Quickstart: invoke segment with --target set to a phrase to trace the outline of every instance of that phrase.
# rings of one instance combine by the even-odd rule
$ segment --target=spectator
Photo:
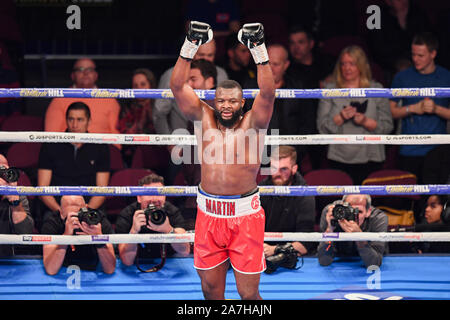
[[[153,122],[155,126],[155,129],[158,134],[172,134],[173,131],[177,129],[190,129],[192,126],[192,122],[188,121],[184,115],[183,115],[174,99],[156,99],[155,102],[153,117]],[[203,59],[214,63],[216,50],[216,47],[214,39],[209,42],[200,46],[193,60]],[[173,66],[162,74],[158,86],[159,89],[169,89],[170,78],[173,71]],[[216,66],[216,84],[224,80],[228,79],[226,72],[223,68]],[[166,182],[170,185],[172,180],[166,178]],[[169,152],[173,147],[174,146],[169,146]]]
[[[174,100],[169,104],[165,105],[166,109],[164,111],[156,107],[154,115],[154,123],[159,134],[170,134],[177,129],[183,129],[187,130],[193,134],[193,123],[187,120],[181,112]],[[216,86],[218,77],[217,75],[215,66],[211,61],[203,59],[192,60],[192,62],[188,80],[188,83],[193,89],[208,90],[212,89]],[[169,163],[166,180],[168,185],[172,185],[177,174],[182,167],[181,165],[177,165],[172,162]],[[175,145],[169,145],[168,148],[171,153]],[[191,181],[190,185],[196,185],[199,181]],[[173,126],[169,129],[169,123]],[[178,123],[175,119],[174,118],[178,119]],[[203,44],[200,48],[204,46]],[[200,169],[196,166],[198,170]]]
[[[153,106],[153,99],[138,98],[140,99],[127,100],[128,103],[122,106],[119,121],[119,132],[125,134],[154,134],[155,132],[152,118]],[[152,89],[156,88],[156,79],[152,71],[145,68],[142,68],[134,70],[132,78],[132,89]]]
[[[265,211],[266,218],[265,227],[265,232],[313,232],[315,219],[315,199],[313,196],[299,197],[261,196],[261,204]],[[271,162],[272,175],[259,183],[259,185],[270,185],[285,186],[298,185],[307,186],[306,182],[298,171],[297,158],[295,147],[282,145],[278,148],[278,152],[272,153]],[[290,243],[300,257],[310,253],[314,248],[315,244],[311,242],[303,242],[295,241]],[[278,246],[286,243],[269,242],[264,244],[264,253],[266,258],[273,256]],[[271,269],[271,263],[267,263],[268,269]]]
[[[253,62],[250,66],[251,60],[251,55],[249,49],[243,44],[238,41],[237,34],[233,33],[227,37],[226,42],[226,48],[227,58],[225,70],[230,78],[236,81],[243,87],[245,83],[249,79],[256,79],[256,67]]]
[[[325,207],[322,212],[320,223],[320,231],[326,233],[337,232],[387,232],[388,222],[388,216],[381,210],[371,206],[371,199],[370,195],[358,194],[351,194],[343,196],[342,202],[339,200]],[[355,256],[360,256],[366,268],[372,265],[380,266],[382,263],[383,255],[387,249],[387,243],[376,241],[357,241],[335,242],[332,241],[328,242],[321,242],[318,247],[318,257],[320,265],[327,266],[333,262],[334,257]],[[333,208],[343,202],[348,204],[353,208],[359,209],[354,221],[345,219],[336,220],[333,216]]]
[[[137,201],[131,204],[122,210],[116,221],[116,233],[128,233],[132,234],[145,233],[185,233],[184,224],[184,219],[179,209],[166,200],[166,196],[148,196],[142,195],[137,197]],[[138,245],[131,243],[118,244],[119,253],[122,263],[128,266],[133,264],[138,256]],[[162,224],[158,225],[151,222],[144,213],[150,204],[167,212],[167,217]],[[164,187],[164,178],[155,174],[151,174],[139,180],[139,186],[150,187]],[[149,257],[158,257],[160,252],[158,244],[145,244],[145,251],[141,251],[141,255]],[[190,248],[189,243],[172,243],[171,246],[175,251],[184,256],[189,254]]]
[[[390,107],[394,119],[401,119],[401,134],[446,134],[447,121],[450,120],[450,110],[449,108],[450,98],[446,97],[431,97],[390,98]],[[450,87],[450,72],[444,68],[436,64],[434,60],[437,54],[438,44],[436,37],[430,33],[420,33],[414,37],[411,47],[412,59],[414,66],[396,74],[391,85],[392,88],[423,88]],[[437,145],[422,145],[401,145],[399,151],[399,157],[400,167],[416,175],[418,179],[418,183],[437,183],[430,181],[425,182],[423,171],[424,163],[426,158],[433,159],[439,159],[440,155]],[[428,163],[428,167],[433,164]]]
[[[30,212],[29,203],[26,196],[8,195],[2,195],[0,202],[0,234],[33,234],[34,221]],[[14,255],[14,245],[0,245],[0,256],[10,256]],[[17,181],[7,181],[3,175],[0,175],[0,186],[17,186]],[[0,170],[10,168],[7,159],[2,155],[0,155]]]
[[[42,145],[39,156],[38,171],[38,186],[107,186],[109,182],[110,158],[108,145],[100,144],[76,143],[47,143]],[[82,102],[74,102],[68,108],[66,114],[67,131],[75,133],[87,133],[91,117],[90,111],[88,106]],[[59,199],[52,196],[41,196],[40,198],[47,208],[47,210],[54,211],[61,211]],[[105,201],[105,196],[93,196],[84,200],[87,201],[90,208],[99,209]]]
[[[303,82],[306,88],[311,89],[323,88],[325,79],[332,73],[334,62],[332,58],[319,53],[315,49],[315,41],[310,30],[302,26],[294,26],[289,33],[289,51],[291,63],[287,72],[293,77],[299,77]]]
[[[420,232],[450,232],[450,203],[448,195],[430,195],[427,200],[424,214],[426,222],[415,225],[415,231]],[[450,242],[446,241],[441,242],[421,242],[414,245],[417,253],[450,253]]]
[[[298,135],[315,134],[317,130],[315,125],[316,111],[313,100],[309,99],[276,99],[274,105],[274,109],[271,120],[269,124],[268,133],[273,129],[278,129],[280,135]],[[273,73],[276,89],[286,89],[293,88],[300,89],[305,88],[302,82],[286,73],[290,63],[287,50],[282,45],[276,44],[268,47],[269,62]],[[298,160],[302,159],[311,150],[317,150],[303,145],[295,146],[298,156]],[[246,87],[257,88],[256,80],[246,83]],[[247,99],[246,105],[251,105],[252,101]]]
[[[153,122],[153,109],[154,99],[140,99],[127,99],[121,108],[119,119],[119,132],[123,134],[154,134],[156,133]],[[144,68],[141,68],[134,70],[132,78],[132,89],[152,89],[156,88],[156,78],[151,70]],[[137,145],[122,145],[122,155],[127,164],[131,165],[132,158]]]
[[[62,266],[76,265],[85,270],[96,270],[99,261],[104,273],[111,274],[115,271],[116,260],[113,245],[109,244],[83,245],[65,245],[49,244],[43,246],[43,261],[45,270],[49,275],[53,275],[57,274]],[[42,234],[61,235],[90,235],[95,236],[105,234],[112,234],[113,230],[111,225],[103,212],[97,210],[97,214],[102,217],[99,223],[91,225],[84,221],[80,221],[78,217],[78,212],[87,206],[82,196],[63,196],[61,199],[61,205],[60,210],[52,212],[44,221],[42,228]]]
[[[92,119],[88,128],[90,133],[119,133],[118,124],[120,106],[116,99],[106,98],[54,98],[51,102],[47,109],[45,117],[45,131],[58,132],[63,132],[67,129],[66,122],[64,121],[67,108],[74,102],[82,102],[89,106],[92,115]],[[71,78],[73,82],[72,88],[96,89],[98,76],[95,63],[90,59],[84,58],[76,61],[71,74]],[[121,145],[117,146],[121,149]]]
[[[317,126],[320,134],[360,134],[364,135],[375,134],[389,134],[393,128],[392,116],[389,107],[389,102],[387,98],[342,98],[337,99],[320,99],[317,117]],[[385,158],[385,145],[368,145],[333,144],[328,147],[328,157],[331,167],[347,172],[352,178],[355,184],[360,185],[369,173],[381,169]],[[359,46],[350,46],[343,49],[334,70],[332,83],[328,84],[326,88],[382,88],[381,84],[372,80],[370,67],[364,52]]]
[[[390,80],[394,74],[400,70],[401,66],[406,63],[410,63],[410,44],[414,35],[420,32],[429,31],[431,26],[429,21],[425,12],[416,6],[414,1],[404,0],[384,0],[385,4],[381,6],[381,29],[368,30],[368,41],[371,52],[375,61],[388,73],[386,77]]]

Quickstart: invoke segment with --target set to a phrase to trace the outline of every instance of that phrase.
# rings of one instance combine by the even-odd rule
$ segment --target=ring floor
[[[382,266],[378,270],[366,269],[358,258],[336,260],[331,266],[321,267],[315,257],[305,257],[303,267],[296,270],[279,268],[274,274],[261,274],[260,292],[263,299],[272,300],[329,300],[333,299],[394,300],[404,299],[423,300],[446,300],[450,298],[450,255],[423,255],[419,256],[389,255],[384,258]],[[50,276],[45,273],[42,260],[38,258],[14,259],[0,259],[0,300],[199,300],[203,299],[199,278],[193,266],[192,256],[185,258],[168,258],[163,269],[154,273],[141,273],[135,266],[125,267],[118,259],[115,274],[107,275],[100,271],[86,271],[73,268],[62,268],[56,276]],[[232,269],[227,273],[226,299],[239,299]],[[301,265],[300,259],[297,266]]]

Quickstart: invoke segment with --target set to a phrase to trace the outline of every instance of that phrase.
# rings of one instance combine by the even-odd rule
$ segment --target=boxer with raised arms
[[[243,113],[244,98],[241,86],[233,80],[228,80],[218,84],[215,92],[214,107],[199,99],[196,93],[187,83],[191,62],[199,46],[212,40],[213,32],[208,24],[192,21],[171,77],[170,86],[179,108],[189,120],[196,122],[195,130],[201,167],[201,181],[198,189],[197,202],[198,207],[195,230],[194,255],[194,266],[197,270],[201,280],[203,294],[206,299],[224,299],[226,276],[230,263],[233,268],[239,295],[243,299],[261,299],[259,292],[260,273],[266,269],[263,249],[265,217],[263,209],[260,204],[256,177],[261,164],[262,147],[255,152],[254,143],[250,142],[245,145],[246,138],[256,137],[257,145],[264,144],[265,133],[272,115],[275,96],[275,86],[267,52],[264,42],[264,29],[261,23],[245,24],[238,34],[238,39],[249,48],[257,66],[257,80],[259,89],[250,112]],[[239,148],[244,142],[245,148]]]

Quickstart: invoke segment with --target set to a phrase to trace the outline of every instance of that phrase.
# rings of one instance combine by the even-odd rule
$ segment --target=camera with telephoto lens
[[[352,207],[349,203],[338,200],[334,202],[335,205],[332,211],[332,214],[333,218],[331,221],[332,226],[336,227],[340,227],[338,221],[344,219],[348,221],[356,221],[357,223],[358,219],[359,209],[357,208]]]
[[[270,274],[276,271],[279,266],[290,269],[295,269],[298,259],[297,251],[294,248],[290,242],[285,244],[280,244],[276,246],[275,250],[274,255],[266,258],[266,262],[267,266],[265,273]]]
[[[13,167],[7,168],[3,166],[0,166],[0,178],[4,179],[5,181],[9,183],[13,182],[17,182],[20,176],[20,172],[18,168]]]
[[[160,225],[164,223],[166,219],[167,215],[166,211],[161,207],[158,207],[153,204],[149,204],[147,208],[148,209],[143,210],[146,217],[146,221],[148,225],[149,219],[153,224],[157,225]]]
[[[98,210],[84,207],[79,210],[78,215],[78,220],[81,222],[79,223],[84,222],[88,224],[89,225],[96,225],[101,222],[103,217],[102,213]]]

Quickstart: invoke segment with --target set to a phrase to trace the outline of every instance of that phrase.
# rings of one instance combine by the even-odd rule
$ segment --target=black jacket
[[[381,266],[383,255],[388,250],[387,242],[373,241],[368,242],[368,245],[362,248],[357,248],[355,241],[343,241],[341,242],[321,242],[317,249],[319,261],[320,265],[330,265],[335,256],[360,256],[362,259],[366,267],[373,265]],[[364,219],[364,221],[361,226],[362,232],[387,232],[388,222],[388,217],[383,211],[375,207],[371,207],[372,211],[369,217]],[[328,210],[328,205],[322,211],[320,223],[320,231],[324,232],[327,228],[326,214]]]
[[[293,197],[289,196],[261,196],[261,202],[263,209],[264,207],[266,217],[265,224],[265,232],[314,232],[315,214],[315,198],[312,196],[297,196]],[[294,177],[292,185],[300,185],[307,186],[306,182],[302,176],[297,172]],[[313,242],[304,242],[303,244],[310,254],[314,250],[317,244]],[[273,185],[272,178],[269,177],[259,183],[259,185]]]

